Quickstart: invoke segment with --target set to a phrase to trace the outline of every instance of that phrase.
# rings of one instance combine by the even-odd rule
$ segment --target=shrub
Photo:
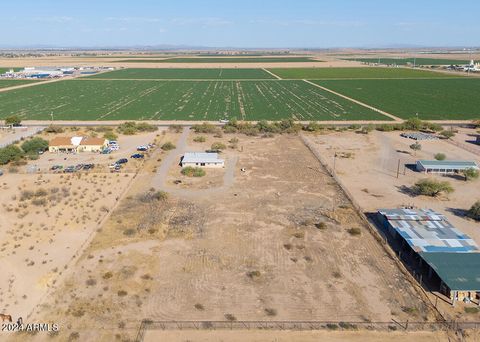
[[[479,176],[479,171],[476,169],[472,168],[468,168],[464,170],[463,169],[462,173],[464,176],[466,181],[468,180],[477,179]]]
[[[214,133],[218,131],[218,128],[215,126],[211,124],[205,122],[201,124],[197,124],[192,126],[192,131],[193,129],[195,133]]]
[[[479,312],[480,312],[480,309],[477,307],[464,307],[465,314],[466,313],[471,314],[475,314]]]
[[[480,201],[476,201],[467,212],[467,216],[475,220],[480,221]]]
[[[437,160],[441,161],[446,159],[446,155],[443,153],[438,153],[434,155],[434,158]]]
[[[203,136],[197,136],[192,140],[195,142],[202,143],[206,141],[206,138]]]
[[[203,311],[204,310],[204,306],[202,304],[198,303],[197,303],[194,305],[195,309],[196,309],[200,311]]]
[[[390,124],[381,124],[376,127],[376,130],[384,132],[389,132],[394,131],[396,127],[394,125]]]
[[[112,131],[108,131],[110,132],[105,132],[103,137],[108,140],[110,141],[114,141],[118,139],[118,135]]]
[[[190,166],[183,168],[181,171],[182,174],[189,177],[201,177],[205,176],[206,173],[204,169],[197,167],[191,167]]]
[[[317,122],[313,121],[312,121],[307,124],[309,125],[304,126],[303,129],[304,131],[311,132],[316,132],[324,129],[324,127]]]
[[[48,133],[63,133],[64,131],[64,129],[60,126],[53,125],[49,125],[44,131]]]
[[[214,150],[221,150],[226,149],[226,145],[220,142],[215,142],[211,145],[211,149]]]
[[[276,316],[277,314],[277,310],[272,308],[265,308],[265,310],[264,310],[267,315],[270,316]]]
[[[182,126],[177,124],[173,124],[169,126],[169,130],[174,132],[176,133],[180,133],[182,130]]]
[[[428,196],[435,197],[443,193],[450,193],[454,191],[454,190],[448,181],[439,181],[432,179],[423,179],[416,182],[412,189],[417,195],[423,195]]]
[[[36,153],[45,151],[48,149],[49,145],[48,141],[45,140],[39,137],[35,137],[35,138],[30,139],[22,143],[21,147],[24,152],[28,154],[32,153]]]
[[[257,270],[253,270],[255,271],[251,271],[247,272],[247,277],[252,278],[250,279],[255,279],[260,277],[261,276],[261,272]]]
[[[347,230],[348,233],[353,236],[357,236],[361,234],[361,232],[360,228],[356,227],[352,228],[351,228]]]
[[[228,313],[223,316],[229,321],[235,321],[237,320],[235,316],[232,314],[230,314]]]
[[[453,138],[451,137],[455,136],[455,133],[453,131],[449,130],[444,130],[439,133],[443,138],[448,139]]]
[[[167,151],[175,149],[176,147],[173,143],[169,142],[165,142],[167,143],[164,143],[161,147],[162,150]]]
[[[147,123],[145,122],[135,123],[137,122],[124,122],[117,127],[117,131],[122,134],[127,135],[133,135],[139,132],[153,132],[159,129],[158,128],[158,127]]]
[[[119,290],[117,293],[117,294],[119,297],[123,297],[127,295],[128,294],[127,291],[123,290]]]
[[[416,152],[422,149],[422,145],[417,142],[415,142],[415,143],[409,146],[415,153],[416,155]]]
[[[12,116],[6,117],[4,121],[6,126],[20,126],[21,124],[21,120],[18,116],[14,115]]]

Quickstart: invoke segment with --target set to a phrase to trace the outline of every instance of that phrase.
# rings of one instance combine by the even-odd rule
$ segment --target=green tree
[[[447,194],[453,192],[454,190],[450,183],[446,181],[439,181],[432,179],[423,179],[416,182],[412,189],[416,194],[421,195],[436,197],[443,193]]]
[[[49,144],[46,140],[39,137],[35,137],[22,143],[21,147],[24,152],[28,154],[37,154],[38,152],[42,152],[47,150],[49,146]]]
[[[446,155],[443,153],[438,153],[434,155],[434,158],[437,160],[442,161],[446,159]]]
[[[480,221],[480,201],[476,201],[468,211],[467,214],[469,217],[478,221]]]
[[[105,132],[104,137],[106,139],[110,141],[116,141],[118,139],[118,135],[113,132],[114,131],[108,131],[110,132]]]
[[[18,146],[14,145],[9,145],[3,148],[0,148],[0,165],[4,165],[12,161],[14,161],[19,160],[22,156],[23,158],[23,152]]]
[[[405,129],[410,130],[418,131],[419,130],[422,128],[423,124],[421,120],[417,118],[411,118],[407,120],[403,123]]]
[[[416,154],[416,152],[422,149],[421,143],[420,145],[418,142],[413,143],[415,144],[410,145],[410,147],[414,152],[415,156]]]
[[[21,124],[21,120],[18,116],[14,115],[12,116],[8,116],[10,117],[5,118],[5,125],[8,126],[20,126]]]
[[[466,181],[469,180],[477,179],[479,176],[479,172],[477,169],[473,168],[468,168],[464,170],[463,169],[462,173],[464,176]]]

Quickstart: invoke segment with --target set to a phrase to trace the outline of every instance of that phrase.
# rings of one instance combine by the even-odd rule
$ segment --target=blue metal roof
[[[387,221],[391,229],[395,230],[411,247],[415,252],[455,252],[457,253],[478,251],[478,245],[467,235],[460,231],[451,224],[444,215],[439,214],[432,210],[426,209],[427,210],[397,209],[382,209],[378,211]]]

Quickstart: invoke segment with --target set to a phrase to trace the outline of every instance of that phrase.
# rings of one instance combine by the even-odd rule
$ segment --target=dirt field
[[[391,260],[367,231],[337,187],[297,136],[283,136],[268,138],[238,136],[238,147],[228,152],[239,157],[237,168],[246,167],[246,173],[235,170],[233,187],[199,198],[170,194],[167,199],[155,196],[155,189],[150,190],[153,178],[151,172],[140,174],[128,194],[98,232],[89,246],[73,267],[67,279],[30,319],[34,321],[46,320],[60,323],[60,339],[77,336],[82,340],[111,341],[115,335],[120,339],[134,338],[141,319],[166,320],[223,320],[227,319],[368,321],[413,320],[431,320],[431,314]],[[163,152],[150,160],[168,160]],[[226,143],[233,137],[226,135],[218,139]],[[45,337],[38,333],[38,341]]]
[[[56,282],[68,267],[76,252],[95,230],[114,205],[117,199],[132,179],[132,174],[108,176],[97,174],[69,175],[40,175],[6,174],[1,177],[0,205],[0,268],[2,272],[0,279],[0,311],[16,317],[26,317],[39,302],[49,289],[55,286]]]

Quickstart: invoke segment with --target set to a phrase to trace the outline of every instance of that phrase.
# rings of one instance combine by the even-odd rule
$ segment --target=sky
[[[480,1],[472,0],[455,2],[440,0],[405,0],[399,1],[375,0],[208,0],[46,0],[5,0],[0,2],[0,47],[19,47],[38,46],[61,47],[96,47],[178,45],[213,47],[271,48],[400,47],[441,47],[467,47],[480,46]]]

